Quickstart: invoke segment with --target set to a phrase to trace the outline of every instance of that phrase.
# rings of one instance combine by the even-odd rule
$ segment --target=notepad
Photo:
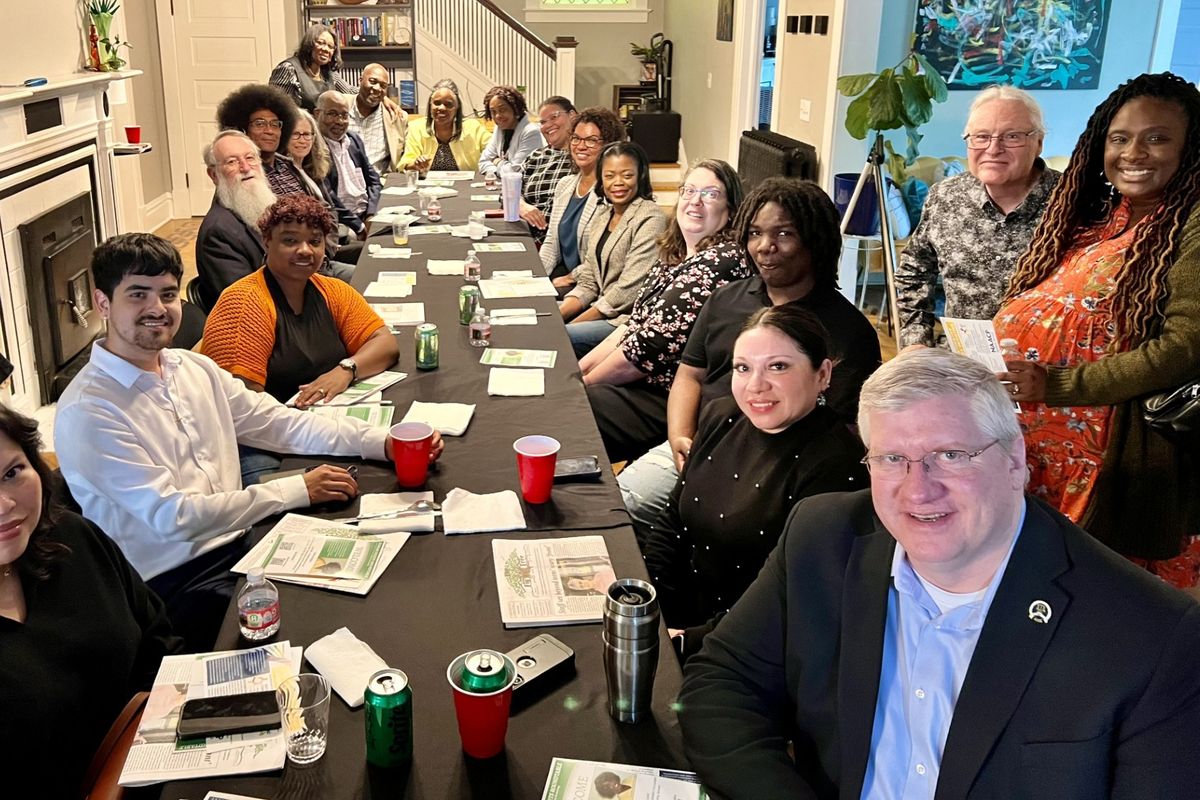
[[[470,196],[471,201],[476,202],[499,202],[500,198],[500,194],[474,194]]]
[[[501,299],[523,297],[557,297],[557,291],[548,277],[529,277],[531,278],[485,279],[480,281],[480,290],[485,299]]]
[[[506,308],[504,309],[493,309],[488,312],[493,326],[518,325],[537,325],[537,318],[535,310],[531,308]]]
[[[416,284],[417,273],[412,271],[380,271],[376,277],[377,282],[404,282],[412,285]]]
[[[474,404],[452,403],[437,403],[413,401],[402,422],[424,422],[437,430],[444,435],[461,436],[469,425],[476,407]]]
[[[424,302],[371,304],[372,309],[380,316],[388,327],[397,327],[422,324],[425,320]]]
[[[480,363],[490,366],[537,368],[553,368],[556,362],[557,352],[552,350],[516,349],[512,348],[493,348],[486,349],[481,357]]]
[[[429,275],[451,276],[454,275],[459,276],[463,276],[464,264],[463,260],[454,260],[428,259],[426,266]]]
[[[368,248],[368,253],[372,258],[393,259],[407,259],[411,257],[412,253],[411,248],[385,247],[375,244],[371,244]]]
[[[502,242],[500,243],[485,243],[475,246],[475,251],[483,253],[510,252],[526,252],[525,244],[521,242]]]
[[[450,182],[462,180],[470,180],[474,175],[473,171],[457,170],[430,170],[427,174],[427,179],[431,181],[448,181]]]
[[[544,369],[518,369],[495,367],[490,370],[487,391],[490,396],[543,396],[545,392]]]
[[[452,226],[445,224],[437,224],[435,225],[421,225],[410,228],[409,233],[410,237],[415,236],[434,234],[449,234],[452,230]]]
[[[367,297],[388,298],[404,298],[410,296],[413,290],[413,285],[409,283],[400,281],[373,281],[363,290],[363,295]]]

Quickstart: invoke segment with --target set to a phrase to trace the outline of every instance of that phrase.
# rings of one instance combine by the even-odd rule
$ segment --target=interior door
[[[167,105],[176,216],[204,215],[211,202],[213,187],[202,162],[203,149],[219,130],[215,118],[217,104],[231,91],[246,83],[266,82],[274,65],[282,58],[285,22],[281,0],[157,0],[164,82]]]

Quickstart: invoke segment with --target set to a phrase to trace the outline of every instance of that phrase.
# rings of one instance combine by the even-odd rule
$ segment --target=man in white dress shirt
[[[162,596],[176,629],[193,649],[210,648],[237,579],[227,570],[247,550],[243,535],[249,526],[273,514],[318,503],[349,500],[357,495],[357,484],[348,470],[326,464],[309,472],[242,488],[238,455],[238,442],[276,452],[387,459],[387,431],[352,419],[332,419],[287,408],[269,394],[252,391],[204,356],[168,347],[180,323],[181,256],[169,242],[151,234],[133,233],[112,237],[95,250],[92,261],[95,305],[108,324],[107,337],[93,344],[90,361],[71,382],[59,401],[53,437],[62,473],[84,514],[113,538],[149,585]],[[440,455],[440,438],[433,451]]]

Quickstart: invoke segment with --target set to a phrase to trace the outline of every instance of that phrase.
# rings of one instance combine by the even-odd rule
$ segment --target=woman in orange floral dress
[[[1178,586],[1196,586],[1200,574],[1200,479],[1194,454],[1149,430],[1140,414],[1140,401],[1145,395],[1174,388],[1200,375],[1200,212],[1192,213],[1200,197],[1200,91],[1180,78],[1166,73],[1140,76],[1117,89],[1095,110],[1023,258],[1019,263],[995,323],[1000,337],[1016,339],[1023,359],[1011,361],[1002,376],[1019,402],[1030,471],[1029,489],[1121,553]]]

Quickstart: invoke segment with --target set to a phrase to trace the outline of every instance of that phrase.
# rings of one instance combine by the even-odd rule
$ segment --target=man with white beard
[[[223,289],[264,264],[265,250],[257,225],[260,215],[277,200],[263,172],[259,148],[246,134],[236,130],[223,130],[205,150],[204,157],[208,175],[216,187],[213,202],[200,227],[196,243],[196,260],[200,283],[200,297],[205,311],[210,311]]]

